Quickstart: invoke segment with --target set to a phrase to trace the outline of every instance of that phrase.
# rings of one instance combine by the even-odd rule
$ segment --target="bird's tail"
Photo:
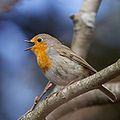
[[[115,102],[117,99],[116,95],[113,93],[107,88],[103,85],[99,87],[99,91],[100,90],[113,102]]]

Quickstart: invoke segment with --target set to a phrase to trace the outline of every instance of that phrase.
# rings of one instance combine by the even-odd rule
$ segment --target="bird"
[[[27,40],[24,41],[30,43],[34,46],[25,49],[25,51],[31,50],[35,54],[37,58],[37,62],[42,71],[44,75],[49,81],[40,97],[38,98],[37,96],[35,99],[34,104],[30,111],[32,111],[43,96],[51,87],[53,83],[60,86],[66,86],[76,81],[78,77],[81,79],[85,78],[97,72],[91,65],[86,62],[83,58],[79,56],[75,53],[68,47],[63,44],[57,39],[48,34],[39,34],[35,36],[29,41]],[[106,87],[103,85],[99,86],[98,89],[104,93],[112,102],[116,101],[116,97],[115,94]]]

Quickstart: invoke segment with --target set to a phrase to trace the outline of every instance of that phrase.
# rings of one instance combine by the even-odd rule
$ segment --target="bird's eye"
[[[40,38],[39,37],[37,41],[40,42],[43,40]]]

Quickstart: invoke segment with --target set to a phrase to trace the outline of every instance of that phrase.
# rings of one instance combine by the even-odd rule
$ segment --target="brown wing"
[[[72,60],[77,62],[81,65],[88,69],[94,73],[98,72],[90,65],[82,58],[78,56],[68,48],[69,47],[63,46],[65,47],[64,52],[62,48],[60,49],[56,49],[56,50],[59,54]]]

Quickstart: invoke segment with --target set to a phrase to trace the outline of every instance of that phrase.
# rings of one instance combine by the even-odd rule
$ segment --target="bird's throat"
[[[37,57],[37,60],[38,64],[40,67],[43,73],[45,74],[47,70],[48,71],[51,67],[52,63],[49,58],[47,54],[46,55],[47,45],[44,43],[42,43],[38,45],[34,45],[32,48],[33,53],[34,52]]]

